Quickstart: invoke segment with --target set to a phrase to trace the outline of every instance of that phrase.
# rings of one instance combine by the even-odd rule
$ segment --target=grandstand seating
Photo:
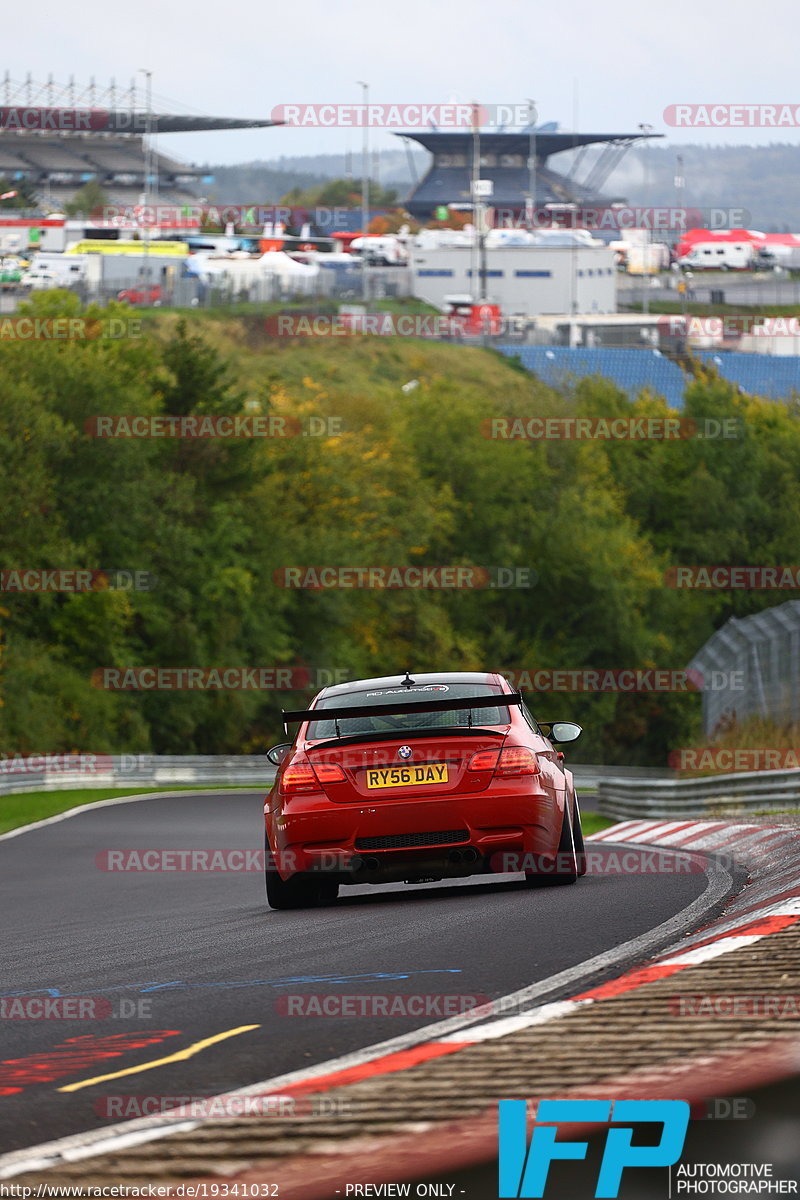
[[[644,389],[664,397],[672,407],[682,408],[686,379],[680,367],[654,350],[618,348],[583,348],[501,345],[496,348],[508,356],[518,357],[526,368],[552,386],[563,387],[576,378],[599,375],[611,379],[622,390],[634,398]]]
[[[140,203],[144,182],[144,139],[139,136],[80,133],[45,136],[38,133],[14,132],[0,134],[0,175],[12,180],[27,179],[45,209],[62,208],[85,182],[94,177],[106,193],[110,204],[133,205]],[[203,171],[157,151],[158,192],[162,202],[188,204],[196,198],[186,185],[193,177],[199,182]]]
[[[86,160],[73,150],[65,146],[55,139],[41,140],[37,143],[32,139],[27,142],[24,153],[26,160],[33,165],[47,170],[58,171],[84,172],[88,170]]]
[[[23,158],[13,153],[12,151],[0,146],[0,172],[5,173],[12,171],[22,171],[26,172],[30,171],[30,163]]]
[[[101,171],[112,172],[138,173],[143,171],[143,154],[140,146],[110,143],[100,143],[96,141],[91,145],[87,145],[87,159]]]
[[[577,378],[598,375],[611,379],[622,390],[634,398],[644,388],[662,396],[674,407],[683,408],[683,392],[688,381],[679,366],[653,350],[626,348],[572,348],[560,346],[524,346],[502,345],[497,348],[507,356],[518,357],[524,366],[551,386],[566,387]],[[702,351],[694,355],[702,362],[715,367],[721,377],[737,385],[746,393],[772,399],[786,399],[800,392],[800,356],[769,356],[752,353]]]
[[[698,359],[713,366],[723,378],[738,385],[747,393],[773,399],[787,399],[794,393],[800,393],[800,356],[770,356],[752,353],[732,352],[717,353],[706,351],[695,354]]]

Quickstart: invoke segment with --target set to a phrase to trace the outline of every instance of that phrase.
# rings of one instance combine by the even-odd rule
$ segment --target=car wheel
[[[265,875],[267,900],[270,907],[277,910],[297,909],[335,901],[338,895],[339,887],[338,883],[315,874],[299,873],[284,881],[277,870],[271,865],[272,855],[268,839],[265,836]]]
[[[534,888],[575,884],[580,873],[575,844],[573,838],[573,829],[569,814],[569,805],[565,802],[561,834],[556,857],[555,870],[547,870],[526,872],[525,880],[526,886]]]
[[[317,881],[306,875],[298,874],[284,881],[277,871],[267,868],[265,872],[267,902],[272,909],[285,910],[310,907],[316,904],[320,896]]]
[[[322,879],[317,881],[317,888],[319,899],[322,903],[332,902],[337,899],[339,890],[339,884],[333,881]]]

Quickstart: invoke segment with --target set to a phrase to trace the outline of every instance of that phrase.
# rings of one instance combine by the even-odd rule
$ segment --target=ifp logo
[[[677,1162],[683,1149],[690,1116],[690,1105],[684,1101],[615,1101],[555,1100],[539,1101],[530,1146],[527,1141],[527,1104],[520,1100],[500,1100],[499,1105],[499,1177],[498,1196],[503,1200],[543,1197],[551,1162],[558,1160],[577,1160],[586,1158],[587,1141],[555,1140],[561,1124],[609,1124],[595,1195],[598,1200],[612,1200],[618,1196],[623,1171],[627,1167],[667,1167]],[[658,1123],[663,1127],[657,1145],[633,1145],[634,1123]]]

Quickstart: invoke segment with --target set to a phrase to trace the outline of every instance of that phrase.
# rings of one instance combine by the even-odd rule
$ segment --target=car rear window
[[[437,712],[392,714],[338,719],[338,733],[342,736],[381,733],[389,734],[421,729],[466,728],[470,726],[504,725],[510,722],[508,705],[498,705],[497,707],[447,710]],[[387,705],[394,702],[415,703],[452,698],[484,697],[503,694],[498,686],[480,684],[452,683],[364,690],[321,698],[318,702],[316,708],[343,708]],[[337,737],[336,723],[331,720],[310,722],[307,736],[313,740]]]

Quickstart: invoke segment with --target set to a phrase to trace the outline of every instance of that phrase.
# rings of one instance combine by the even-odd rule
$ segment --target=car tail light
[[[320,783],[325,784],[346,781],[346,776],[341,766],[336,763],[315,763],[313,765],[313,770]]]
[[[500,751],[497,749],[492,749],[479,752],[474,754],[468,765],[468,770],[474,771],[493,770],[496,768]]]
[[[281,782],[281,791],[285,793],[293,793],[319,790],[319,782],[310,764],[304,755],[299,755],[289,762],[284,771]]]
[[[536,775],[540,773],[539,762],[534,752],[526,747],[506,747],[501,750],[498,764],[495,774],[502,776]]]
[[[312,766],[311,762],[303,755],[297,755],[286,767],[282,778],[281,789],[283,793],[295,793],[319,791],[321,785],[346,781],[346,776],[341,766],[335,763],[316,763]]]
[[[475,753],[467,766],[469,771],[493,770],[496,776],[505,777],[540,774],[540,768],[536,755],[528,747],[506,747],[501,750],[493,749]]]

